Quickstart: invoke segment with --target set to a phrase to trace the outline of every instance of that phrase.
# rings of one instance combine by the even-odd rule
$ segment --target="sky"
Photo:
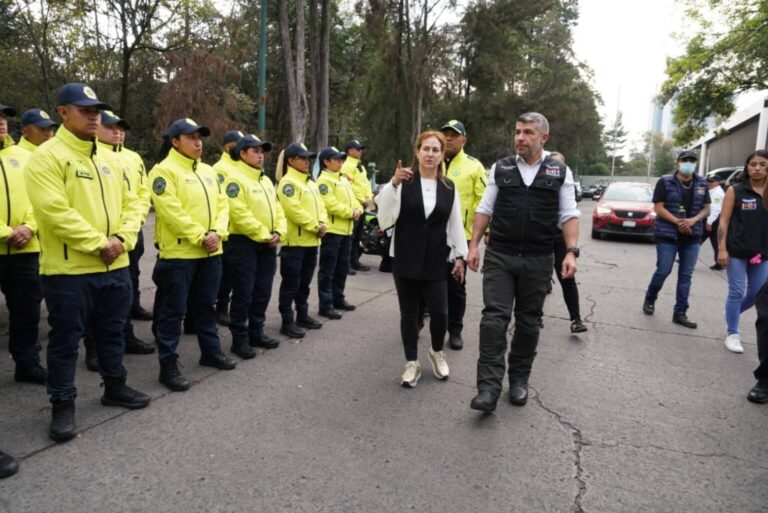
[[[650,127],[652,110],[651,104],[665,78],[666,57],[681,55],[684,49],[684,42],[692,28],[685,18],[682,6],[674,0],[579,0],[579,20],[574,32],[574,51],[578,59],[586,63],[594,72],[592,85],[602,98],[603,104],[599,108],[605,127],[612,126],[618,108],[622,112],[624,128],[629,132],[628,140],[630,148]]]

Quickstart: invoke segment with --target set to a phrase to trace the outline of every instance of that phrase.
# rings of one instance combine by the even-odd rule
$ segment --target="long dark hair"
[[[158,153],[157,161],[160,162],[166,158],[173,147],[170,136],[164,133],[161,146]]]
[[[441,132],[434,130],[426,130],[419,135],[414,145],[414,157],[410,168],[415,172],[419,172],[418,161],[416,154],[420,149],[425,139],[430,137],[434,137],[438,139],[443,157],[445,153],[445,137]],[[446,180],[443,173],[444,163],[444,159],[442,160],[437,170],[437,178],[445,185],[449,188],[452,188],[452,183],[448,180]]]
[[[762,149],[764,150],[758,150],[753,152],[749,154],[747,158],[742,172],[742,176],[744,181],[748,180],[752,177],[750,177],[748,168],[750,163],[752,159],[756,157],[760,157],[768,159],[768,150]]]

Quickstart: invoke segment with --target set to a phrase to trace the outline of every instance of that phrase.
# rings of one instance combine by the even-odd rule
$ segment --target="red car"
[[[593,239],[600,239],[604,235],[617,235],[642,237],[653,240],[656,217],[652,201],[654,186],[648,183],[626,182],[617,182],[609,185],[596,206],[592,218],[592,230],[591,235]]]

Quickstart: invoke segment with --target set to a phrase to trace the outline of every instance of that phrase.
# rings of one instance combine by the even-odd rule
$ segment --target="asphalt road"
[[[536,512],[768,512],[768,408],[745,401],[757,362],[753,311],[742,320],[743,356],[730,353],[723,347],[725,275],[711,270],[711,248],[704,247],[694,277],[689,316],[700,323],[696,331],[671,324],[675,277],[670,277],[652,318],[641,313],[643,294],[654,268],[655,246],[649,243],[588,239],[593,202],[584,200],[579,280],[582,314],[590,330],[582,336],[570,336],[566,309],[558,285],[546,302],[543,332],[531,380],[532,398],[522,409],[501,401],[494,415],[482,415],[468,408],[472,398],[482,300],[480,274],[470,274],[464,351],[447,351],[452,375],[446,383],[433,378],[423,349],[420,359],[427,370],[416,390],[401,389],[397,380],[404,364],[395,291],[391,275],[374,271],[349,278],[347,298],[359,308],[297,343],[288,341],[227,373],[198,366],[195,338],[185,335],[181,348],[184,371],[196,383],[187,393],[170,393],[157,382],[158,366],[155,356],[126,356],[130,384],[154,397],[149,408],[132,412],[100,406],[99,377],[78,366],[77,439],[57,446],[46,438],[51,409],[41,386],[15,384],[8,353],[0,365],[0,448],[21,458],[21,470],[16,476],[0,481],[0,512],[383,512],[406,511],[448,512],[493,511]],[[150,280],[154,253],[143,258],[143,305],[150,308],[154,292]],[[275,335],[279,325],[275,293],[269,310],[268,330]],[[149,323],[137,322],[137,333],[151,341]],[[231,340],[227,329],[219,329],[227,351]],[[364,257],[366,264],[378,265],[378,257]],[[316,288],[310,302],[316,308]]]

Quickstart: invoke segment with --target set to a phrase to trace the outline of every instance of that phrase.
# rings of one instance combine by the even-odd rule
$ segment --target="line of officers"
[[[365,209],[373,205],[371,187],[361,161],[363,145],[351,140],[342,152],[332,146],[315,155],[301,143],[288,144],[278,162],[280,180],[276,188],[262,170],[264,156],[273,145],[254,136],[231,131],[225,136],[222,157],[212,168],[200,161],[209,129],[188,118],[173,122],[164,137],[160,162],[147,174],[140,156],[123,145],[128,123],[113,113],[87,84],[71,83],[59,88],[56,109],[62,120],[61,127],[39,108],[24,112],[21,121],[23,138],[16,145],[8,132],[8,118],[16,117],[16,109],[0,103],[0,170],[3,176],[0,197],[0,283],[9,311],[9,349],[15,362],[15,381],[45,384],[53,407],[49,436],[58,443],[75,437],[75,374],[80,340],[84,340],[87,367],[100,373],[104,382],[103,405],[137,409],[148,406],[151,397],[126,385],[123,353],[150,354],[157,348],[160,365],[159,381],[172,391],[186,391],[191,385],[181,372],[177,350],[185,318],[198,337],[201,365],[231,371],[237,363],[223,352],[216,327],[216,304],[222,278],[228,276],[232,289],[230,324],[233,354],[245,359],[256,357],[254,346],[272,350],[280,343],[265,332],[264,325],[280,248],[279,312],[282,318],[280,333],[292,338],[305,337],[306,331],[323,327],[309,312],[308,298],[319,252],[318,288],[319,316],[340,320],[342,312],[356,309],[343,295],[351,261],[363,271],[354,237],[362,226]],[[443,128],[454,135],[455,178],[467,175],[465,229],[472,227],[472,215],[486,185],[483,165],[463,153],[464,126],[454,120]],[[154,243],[159,255],[151,277],[157,287],[152,314],[141,308],[138,282],[139,260],[144,251],[142,228],[152,204],[155,209]],[[460,350],[465,293],[461,285],[450,302],[450,346]],[[49,316],[47,370],[40,364],[38,337],[41,299],[45,298]],[[130,318],[152,320],[153,346],[140,340],[134,333]],[[311,178],[310,163],[317,155],[321,170],[315,181]]]

